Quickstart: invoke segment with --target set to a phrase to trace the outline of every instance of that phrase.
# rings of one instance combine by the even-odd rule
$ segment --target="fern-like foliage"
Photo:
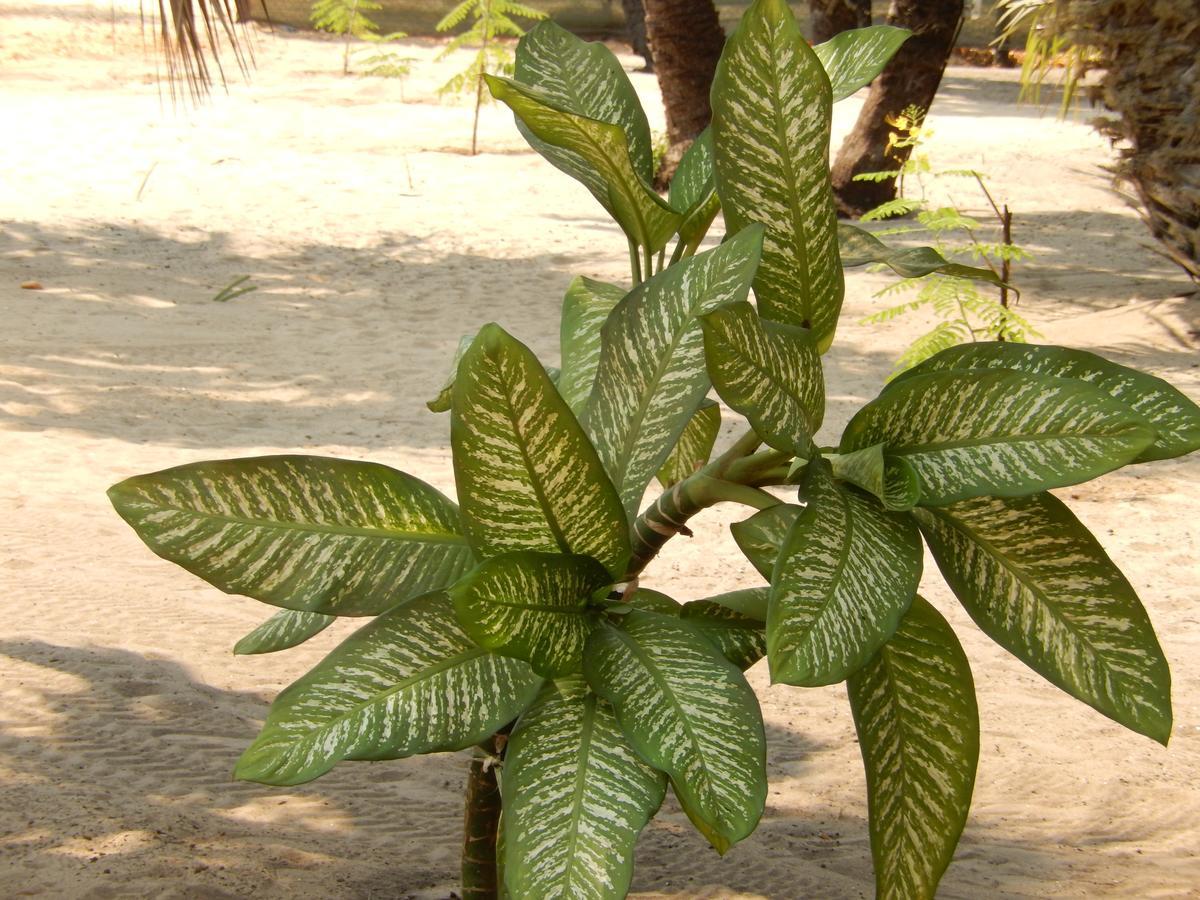
[[[378,42],[393,41],[407,36],[402,32],[395,32],[382,37],[378,35],[379,27],[367,14],[383,9],[382,4],[373,0],[316,0],[311,9],[310,20],[316,29],[345,36],[343,51],[343,74],[350,74],[350,38]],[[374,71],[368,70],[367,74],[378,74],[380,63],[368,63]],[[402,75],[409,74],[406,69]],[[398,71],[394,65],[392,71]]]

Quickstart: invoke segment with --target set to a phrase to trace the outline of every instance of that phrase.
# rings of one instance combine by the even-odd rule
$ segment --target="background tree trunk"
[[[654,72],[654,63],[647,37],[643,0],[623,0],[623,7],[625,19],[627,37],[634,52],[643,57],[645,64],[645,71]]]
[[[865,27],[871,24],[871,0],[809,0],[811,20],[811,39],[813,43],[821,43],[846,30]]]
[[[668,144],[667,156],[657,176],[660,181],[668,180],[686,149],[712,119],[709,94],[717,62],[724,47],[725,36],[712,0],[644,0],[646,27],[666,113]]]
[[[888,138],[892,128],[885,120],[912,104],[926,111],[932,103],[956,39],[963,15],[963,0],[892,0],[886,23],[909,28],[914,32],[870,87],[868,97],[852,130],[840,148],[832,168],[832,181],[840,216],[857,216],[896,196],[896,179],[878,182],[854,181],[853,177],[860,173],[898,169],[911,152],[909,148],[887,150]]]

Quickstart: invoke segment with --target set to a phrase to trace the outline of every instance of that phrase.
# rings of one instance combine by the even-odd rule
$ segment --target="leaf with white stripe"
[[[839,682],[863,666],[892,635],[916,592],[922,569],[922,549],[916,525],[909,515],[889,512],[873,497],[835,481],[825,460],[814,460],[807,466],[801,493],[808,503],[788,532],[774,569],[767,620],[767,642],[772,681],[802,686],[817,686]]]
[[[632,877],[634,849],[638,834],[661,805],[666,789],[666,778],[640,760],[619,727],[610,704],[590,691],[579,676],[545,684],[536,701],[521,717],[508,742],[503,771],[504,880],[510,896],[517,900],[613,900],[625,897]]]
[[[851,268],[871,264],[885,264],[903,278],[916,278],[935,273],[972,280],[987,282],[998,286],[1005,284],[994,271],[985,267],[974,267],[952,262],[932,247],[890,247],[869,232],[856,226],[839,222],[836,229],[842,268]]]
[[[509,106],[523,127],[522,131],[535,149],[556,167],[582,182],[616,221],[631,241],[655,252],[663,248],[682,222],[682,216],[670,208],[635,170],[626,135],[622,127],[559,108],[555,97],[543,89],[494,75],[484,75],[492,96]]]
[[[907,461],[921,481],[921,506],[937,506],[976,496],[1019,496],[1082,482],[1114,470],[1138,457],[1153,441],[1156,433],[1141,417],[1100,390],[1082,382],[1009,370],[952,370],[909,378],[885,391],[853,417],[842,436],[841,454],[884,443],[887,456]]]
[[[596,592],[612,583],[612,576],[592,557],[520,551],[489,558],[449,590],[460,624],[475,642],[486,649],[524,660],[544,677],[560,677],[580,670],[584,642],[597,623],[597,612],[588,606]]]
[[[437,395],[426,403],[427,408],[433,413],[441,413],[450,411],[453,386],[457,375],[459,363],[475,338],[475,333],[461,336],[457,345],[447,377]]]
[[[711,128],[706,127],[683,155],[670,184],[669,203],[675,210],[683,215],[683,221],[679,228],[680,238],[689,251],[694,253],[708,231],[720,208],[720,202],[716,192]]]
[[[471,552],[460,530],[456,505],[431,486],[407,474],[375,463],[309,456],[270,456],[189,464],[124,480],[107,492],[118,513],[157,555],[178,564],[226,593],[239,594],[288,609],[348,616],[376,615],[403,600],[450,584],[472,566]]]
[[[322,776],[342,759],[375,760],[400,758],[423,753],[458,750],[476,744],[516,718],[535,696],[542,681],[525,662],[487,652],[472,642],[457,622],[450,600],[442,593],[434,593],[408,601],[383,614],[354,633],[306,675],[282,692],[272,705],[261,733],[236,764],[235,778],[275,785],[298,785]]]
[[[627,513],[633,516],[649,482],[660,469],[710,385],[703,361],[703,339],[697,316],[722,304],[745,299],[761,252],[762,228],[754,227],[742,231],[718,247],[675,264],[637,287],[619,303],[603,326],[601,359],[583,423],[621,496]]]
[[[757,512],[748,519],[731,524],[730,529],[735,541],[745,556],[762,576],[769,581],[774,571],[775,564],[786,537],[794,522],[803,511],[804,507],[796,504],[781,503]]]
[[[463,527],[473,548],[483,558],[518,550],[588,555],[602,562],[614,576],[621,576],[630,554],[628,527],[619,497],[584,432],[532,352],[496,324],[485,325],[461,363],[454,391],[451,436],[455,476],[460,498]]]
[[[742,302],[723,306],[701,317],[708,372],[719,395],[731,408],[745,415],[757,434],[769,445],[785,452],[797,453],[808,450],[823,419],[825,400],[825,389],[820,357],[808,330],[761,319],[749,303]]]
[[[680,614],[682,619],[690,623],[715,645],[724,657],[744,671],[767,654],[764,629],[769,591],[766,587],[738,591],[685,603]]]
[[[979,342],[949,348],[899,375],[893,384],[915,376],[950,369],[1009,369],[1085,382],[1107,394],[1128,407],[1156,430],[1156,440],[1136,458],[1135,462],[1179,457],[1200,448],[1200,407],[1165,380],[1113,362],[1090,352],[1060,347],[1007,342]]]
[[[883,502],[888,509],[899,511],[909,510],[919,502],[921,494],[920,480],[912,466],[902,458],[888,456],[885,445],[878,444],[844,454],[833,454],[827,457],[831,464],[835,477],[852,483],[871,493]]]
[[[833,103],[844,99],[871,82],[882,70],[912,32],[906,29],[885,25],[875,25],[842,31],[829,40],[812,47],[831,83]]]
[[[721,418],[719,405],[706,397],[687,423],[681,435],[658,473],[657,478],[664,488],[669,488],[696,472],[708,462],[720,430]]]
[[[238,655],[250,655],[277,652],[297,646],[324,630],[335,621],[337,617],[316,613],[283,609],[241,638],[234,646],[233,652]]]
[[[979,721],[973,681],[968,662],[951,628],[929,603],[918,595],[893,636],[870,662],[848,680],[847,687],[866,772],[871,841],[878,900],[932,900],[941,877],[950,862],[969,813],[979,751]]]
[[[1171,730],[1170,671],[1147,615],[1134,590],[1089,531],[1061,502],[1048,493],[1017,499],[980,498],[937,509],[917,510],[918,521],[940,570],[966,609],[984,632],[1055,685],[1114,720],[1165,745]]]
[[[563,301],[560,331],[562,370],[557,386],[562,396],[576,416],[581,416],[594,382],[601,351],[601,329],[612,310],[626,293],[621,287],[578,276],[569,286]]]
[[[714,157],[717,190],[729,231],[736,232],[754,221],[767,227],[762,259],[753,287],[762,317],[811,329],[820,353],[831,345],[845,289],[836,240],[837,219],[828,166],[831,119],[831,88],[823,67],[804,38],[785,0],[754,0],[726,45],[714,77],[712,94]]]
[[[721,854],[753,831],[764,809],[766,795],[765,736],[757,698],[739,669],[724,658],[697,628],[677,618],[635,610],[624,616],[619,628],[604,623],[592,633],[585,648],[584,674],[593,690],[612,703],[621,728],[641,758],[669,776],[681,806],[698,829]]]

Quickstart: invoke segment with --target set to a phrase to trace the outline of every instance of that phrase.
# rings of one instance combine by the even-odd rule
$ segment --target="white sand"
[[[455,889],[463,757],[451,754],[376,765],[346,764],[305,788],[273,789],[230,781],[231,768],[276,694],[348,632],[344,622],[302,648],[265,658],[232,657],[230,646],[271,611],[250,600],[226,596],[151,555],[110,509],[103,490],[121,477],[195,460],[297,450],[384,461],[451,491],[447,419],[425,411],[460,334],[495,319],[553,362],[559,300],[572,275],[626,279],[625,242],[586,193],[524,149],[508,115],[493,107],[483,117],[484,156],[464,156],[470,111],[436,102],[432,89],[464,59],[433,65],[434,45],[403,45],[418,62],[408,82],[340,78],[340,46],[294,33],[257,38],[258,70],[198,111],[164,109],[134,21],[110,26],[107,12],[0,7],[0,108],[5,122],[0,193],[0,508],[6,536],[0,546],[0,895],[63,897],[440,897]],[[1176,728],[1167,751],[1063,696],[994,646],[971,624],[929,566],[925,593],[958,627],[979,683],[984,746],[972,818],[941,892],[944,897],[1178,897],[1200,886],[1200,618],[1195,607],[1200,518],[1195,460],[1134,468],[1061,493],[1096,533],[1142,595],[1174,668]],[[1179,299],[1188,282],[1150,249],[1142,226],[1107,186],[1108,148],[1085,126],[1014,106],[1012,74],[951,69],[932,116],[938,165],[981,167],[1017,212],[1017,237],[1039,255],[1017,273],[1025,311],[1051,340],[1086,347],[1162,375],[1197,397],[1196,300]],[[757,833],[720,860],[670,802],[642,839],[635,888],[643,897],[867,897],[872,891],[863,779],[843,690],[770,688],[762,665],[751,672],[769,726],[771,785],[768,811]],[[884,276],[854,274],[840,339],[828,359],[830,439],[856,406],[876,392],[893,359],[926,322],[905,320],[881,332],[858,326]],[[656,585],[685,600],[756,582],[723,530],[737,511],[718,508],[695,522],[703,538],[673,544],[649,573]],[[244,274],[260,289],[227,303],[212,302],[218,289]],[[633,75],[656,124],[662,120],[653,77]],[[857,109],[854,99],[837,108],[842,132]]]

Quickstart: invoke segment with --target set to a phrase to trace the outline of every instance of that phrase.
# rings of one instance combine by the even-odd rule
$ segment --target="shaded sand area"
[[[116,479],[189,461],[295,450],[381,461],[451,490],[447,419],[425,411],[461,333],[495,319],[552,362],[557,356],[557,304],[573,275],[626,280],[625,242],[585,192],[525,149],[505,112],[487,109],[481,129],[486,154],[468,158],[469,109],[435,102],[434,88],[466,59],[434,64],[435,44],[402,45],[417,62],[407,82],[341,77],[338,44],[297,34],[257,35],[257,72],[196,111],[161,106],[152,60],[144,57],[135,17],[0,6],[0,102],[9,135],[0,145],[0,519],[0,895],[62,897],[447,898],[456,885],[463,755],[444,755],[384,764],[346,764],[310,786],[279,790],[233,782],[229,772],[277,693],[348,632],[344,622],[297,650],[269,657],[232,657],[230,646],[270,612],[253,601],[224,595],[152,556],[109,508],[103,490]],[[1063,695],[992,645],[964,615],[928,565],[926,594],[957,626],[976,671],[984,727],[974,810],[942,897],[1180,897],[1200,885],[1200,623],[1196,595],[1200,531],[1199,462],[1135,467],[1061,494],[1101,539],[1142,595],[1174,667],[1176,727],[1169,751],[1129,733]],[[1200,397],[1195,300],[1180,299],[1188,283],[1147,246],[1142,226],[1107,185],[1108,148],[1088,127],[1015,106],[1012,75],[952,68],[933,112],[931,153],[942,167],[980,167],[1017,213],[1017,237],[1038,255],[1018,272],[1024,310],[1051,341],[1072,343],[1157,373]],[[769,733],[771,791],[760,830],[720,860],[671,800],[638,847],[638,897],[862,898],[872,894],[863,779],[844,689],[772,689],[761,664],[749,676],[761,694]],[[929,322],[915,317],[880,331],[858,326],[884,276],[853,274],[843,328],[828,361],[830,440],[856,406],[874,394],[902,348]],[[713,540],[673,542],[646,580],[686,600],[757,582],[724,530],[736,511],[717,508],[695,522]],[[224,303],[213,295],[244,274],[259,290]],[[656,82],[638,73],[632,77],[661,129]],[[859,101],[838,106],[838,132],[847,130]]]

